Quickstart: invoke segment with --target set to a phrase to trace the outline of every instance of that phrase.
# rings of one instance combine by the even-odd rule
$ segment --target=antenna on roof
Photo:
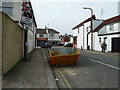
[[[103,9],[101,9],[101,16],[100,20],[102,21]]]
[[[48,29],[49,27],[49,22],[48,24]]]

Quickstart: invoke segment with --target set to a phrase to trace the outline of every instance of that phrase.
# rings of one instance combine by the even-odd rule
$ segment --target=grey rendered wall
[[[23,58],[24,43],[23,39],[24,41],[23,29],[15,22],[8,16],[6,14],[2,13],[2,21],[3,31],[2,29],[3,33],[3,37],[2,35],[3,39],[3,44],[2,42],[3,46],[3,61],[2,72],[3,70],[2,74],[4,75],[6,73],[15,65]]]

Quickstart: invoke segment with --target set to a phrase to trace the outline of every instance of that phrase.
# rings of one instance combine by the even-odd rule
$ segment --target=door
[[[119,52],[120,54],[120,37],[116,37],[118,38],[112,38],[112,52]]]

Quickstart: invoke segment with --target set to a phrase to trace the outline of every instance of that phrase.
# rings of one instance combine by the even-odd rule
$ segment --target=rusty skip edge
[[[77,49],[77,53],[76,54],[72,54],[62,55],[55,55],[53,56],[50,49],[48,49],[49,56],[52,57],[56,57],[69,56],[74,56],[79,55],[77,56],[81,55],[80,50],[81,49]]]

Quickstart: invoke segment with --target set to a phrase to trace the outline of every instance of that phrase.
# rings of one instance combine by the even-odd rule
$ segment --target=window
[[[104,37],[104,41],[106,44],[107,37]]]
[[[89,27],[86,27],[86,31],[88,32]]]
[[[99,43],[101,43],[101,38],[99,38]]]
[[[2,6],[7,7],[12,7],[13,6],[13,2],[2,2]]]
[[[50,37],[54,37],[54,33],[50,33]]]
[[[40,34],[39,37],[43,37],[43,34]]]
[[[2,11],[7,14],[12,14],[13,8],[9,8],[4,7],[3,6]]]
[[[110,28],[109,26],[110,31],[114,31],[114,24],[110,24]]]
[[[12,14],[13,12],[13,2],[2,2],[2,11],[7,14]]]

